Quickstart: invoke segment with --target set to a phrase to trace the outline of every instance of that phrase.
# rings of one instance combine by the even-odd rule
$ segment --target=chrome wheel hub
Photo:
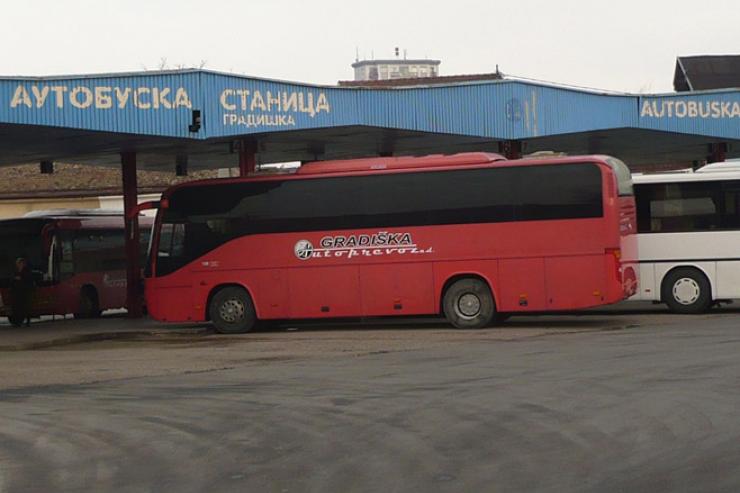
[[[459,315],[467,318],[471,318],[475,316],[480,312],[481,304],[480,300],[477,295],[471,293],[467,293],[462,296],[459,299],[456,306]]]
[[[229,299],[222,304],[219,310],[219,315],[222,320],[228,323],[235,323],[244,319],[245,313],[245,306],[243,302],[237,299]]]
[[[690,305],[696,302],[702,292],[698,284],[694,279],[688,278],[680,278],[674,284],[672,290],[673,298],[679,303],[685,305]]]

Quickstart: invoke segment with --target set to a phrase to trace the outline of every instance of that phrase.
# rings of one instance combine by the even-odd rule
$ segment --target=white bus
[[[666,303],[671,310],[678,313],[701,313],[716,303],[740,298],[740,161],[709,164],[697,171],[663,173],[633,176],[638,220],[639,290],[632,300],[647,300]]]

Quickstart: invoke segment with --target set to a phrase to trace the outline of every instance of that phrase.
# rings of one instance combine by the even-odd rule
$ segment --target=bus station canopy
[[[499,151],[499,143],[517,141],[525,153],[545,151],[613,154],[633,166],[706,160],[712,145],[722,145],[727,158],[740,156],[740,89],[662,94],[629,94],[597,92],[510,79],[477,81],[444,85],[373,89],[300,84],[201,70],[180,70],[96,75],[0,78],[0,165],[54,161],[120,166],[122,153],[136,153],[137,166],[144,169],[172,170],[176,163],[186,162],[190,169],[237,166],[239,146],[249,145],[256,153],[258,163],[351,158],[364,156],[445,153],[476,150]]]

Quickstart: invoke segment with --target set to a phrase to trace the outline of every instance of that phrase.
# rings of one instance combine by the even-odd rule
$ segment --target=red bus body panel
[[[146,279],[146,299],[150,316],[161,321],[206,321],[209,298],[216,287],[239,284],[251,294],[259,319],[280,319],[437,314],[441,312],[441,299],[446,283],[458,275],[476,275],[487,281],[493,292],[498,312],[521,312],[572,310],[622,301],[630,293],[623,281],[621,252],[628,238],[635,235],[619,224],[625,221],[635,224],[633,197],[617,197],[614,175],[599,156],[495,162],[499,156],[493,156],[484,164],[450,166],[450,169],[571,163],[598,163],[602,171],[603,217],[595,218],[328,231],[251,235],[229,241],[171,274]],[[321,248],[323,237],[376,235],[380,233],[402,236],[407,234],[411,244],[388,245],[381,247]],[[382,171],[357,171],[325,174],[325,168],[315,173],[324,176],[404,172],[389,166]],[[300,259],[295,251],[299,244],[307,241],[314,247],[309,259]],[[300,175],[250,178],[251,180],[296,179],[314,175],[307,171]],[[180,186],[198,186],[196,181],[167,190],[164,199]],[[435,170],[446,169],[437,163]]]

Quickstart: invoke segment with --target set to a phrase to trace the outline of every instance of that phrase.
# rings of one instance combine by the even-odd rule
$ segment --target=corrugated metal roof
[[[358,88],[320,86],[256,78],[204,70],[187,70],[75,76],[0,78],[0,163],[14,162],[7,156],[27,157],[29,161],[62,156],[110,156],[127,149],[146,154],[196,153],[206,161],[228,155],[227,143],[247,136],[258,141],[265,156],[289,156],[303,159],[320,151],[334,156],[352,155],[387,146],[412,150],[442,141],[457,146],[513,139],[530,140],[630,129],[707,137],[713,141],[740,140],[740,90],[731,90],[661,95],[612,94],[520,80],[479,80],[432,86],[369,90]],[[200,112],[200,126],[192,127],[195,111]]]

